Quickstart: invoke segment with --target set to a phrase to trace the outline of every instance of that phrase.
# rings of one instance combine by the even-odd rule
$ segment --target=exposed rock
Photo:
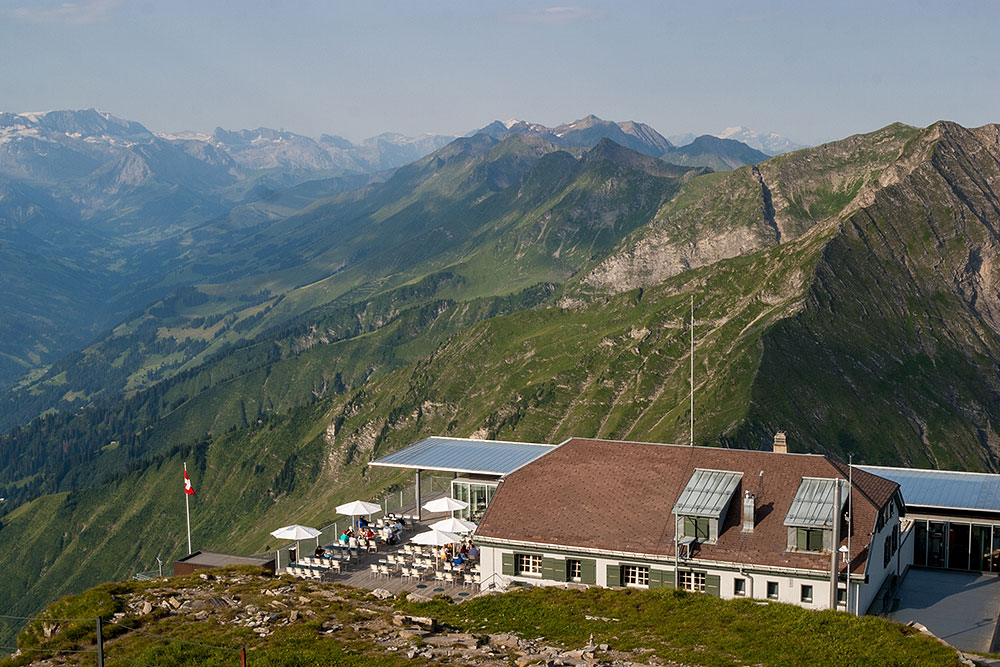
[[[371,595],[377,599],[382,600],[393,598],[394,594],[386,589],[382,588],[377,588],[371,591]]]

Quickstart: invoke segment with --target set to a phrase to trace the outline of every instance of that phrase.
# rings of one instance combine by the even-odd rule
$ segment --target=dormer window
[[[813,478],[803,477],[784,521],[788,531],[787,549],[791,551],[814,552],[814,553],[827,552],[836,547],[832,544],[834,513],[833,504],[835,479]],[[847,489],[842,489],[840,509],[836,516],[837,522],[842,517],[848,494]]]
[[[673,513],[677,519],[678,540],[692,538],[698,542],[714,543],[720,533],[720,525],[727,511],[732,498],[742,479],[742,472],[696,469],[692,475],[673,508]]]

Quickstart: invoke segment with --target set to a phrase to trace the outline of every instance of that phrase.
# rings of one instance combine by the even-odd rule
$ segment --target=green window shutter
[[[801,528],[796,528],[796,545],[798,549],[803,550],[808,548],[807,534],[808,535],[806,530]]]
[[[592,559],[581,559],[581,583],[588,584],[596,584],[596,561]]]
[[[561,559],[543,557],[542,562],[542,578],[555,581],[566,581],[566,561]]]
[[[823,551],[823,530],[810,530],[807,542],[809,551]]]
[[[502,553],[502,574],[508,576],[513,576],[515,571],[514,570],[515,555],[512,553]]]
[[[700,518],[696,520],[696,530],[695,537],[702,542],[710,539],[710,520],[705,518]]]
[[[607,587],[616,587],[621,585],[621,567],[618,565],[609,564],[607,567]]]
[[[691,537],[695,535],[696,528],[694,519],[690,517],[683,517],[683,533],[684,537]]]
[[[669,588],[675,588],[675,571],[662,571],[660,575],[661,579],[661,586]]]
[[[664,573],[663,571],[650,568],[649,573],[649,579],[648,584],[649,588],[657,588],[662,586],[662,576]]]
[[[706,593],[716,597],[720,597],[721,579],[720,575],[706,574]]]

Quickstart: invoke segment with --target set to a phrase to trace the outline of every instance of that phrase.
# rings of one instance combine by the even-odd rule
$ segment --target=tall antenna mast
[[[690,390],[690,422],[689,445],[693,447],[694,441],[694,321],[693,292],[690,296]]]

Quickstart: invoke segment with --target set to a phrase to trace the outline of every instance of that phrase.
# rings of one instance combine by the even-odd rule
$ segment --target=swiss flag
[[[195,491],[194,491],[189,477],[188,476],[186,469],[184,471],[184,477],[185,493],[189,495],[195,495]]]

